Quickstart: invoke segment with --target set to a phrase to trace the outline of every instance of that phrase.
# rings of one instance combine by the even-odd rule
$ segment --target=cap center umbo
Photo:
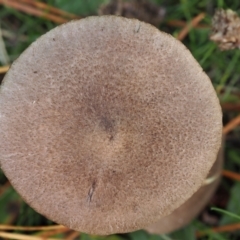
[[[102,116],[100,120],[100,128],[106,132],[108,140],[110,141],[114,140],[114,138],[116,134],[116,125],[114,120],[106,116]]]

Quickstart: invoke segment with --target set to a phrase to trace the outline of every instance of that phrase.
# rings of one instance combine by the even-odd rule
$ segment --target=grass
[[[239,95],[240,91],[240,50],[232,50],[223,52],[219,50],[217,46],[209,40],[209,28],[211,21],[211,17],[217,8],[231,9],[240,13],[240,1],[224,0],[152,0],[158,5],[164,7],[166,11],[166,15],[163,21],[159,26],[160,29],[169,33],[177,37],[182,28],[170,23],[172,21],[182,21],[189,22],[195,17],[204,12],[206,17],[200,23],[207,27],[201,28],[194,28],[189,31],[183,42],[192,53],[204,70],[210,77],[222,104],[236,105],[240,103]],[[3,32],[3,39],[10,62],[14,61],[30,44],[40,36],[58,25],[58,24],[48,20],[43,17],[38,17],[23,12],[14,8],[0,5],[0,25]],[[85,234],[76,235],[71,237],[72,232],[63,233],[55,232],[52,237],[87,240],[95,239],[99,239],[119,240],[123,239],[134,240],[192,240],[196,239],[209,240],[234,240],[240,239],[240,231],[234,230],[218,233],[207,229],[214,227],[206,223],[203,216],[195,220],[184,228],[171,234],[159,236],[155,235],[151,235],[142,230],[132,233],[121,235],[114,235],[107,237],[98,237]],[[52,225],[51,221],[38,214],[25,203],[8,183],[2,172],[0,174],[0,224],[5,224],[27,226]],[[217,226],[239,223],[239,219],[235,218],[228,214],[223,214],[220,212],[211,213],[210,209],[211,205],[222,208],[235,214],[240,216],[240,182],[223,178],[219,188],[208,208],[203,211],[211,217],[217,219]],[[92,15],[96,15],[100,4],[108,0],[67,0],[47,0],[46,3],[50,5],[82,17]],[[225,163],[224,168],[230,171],[238,172],[240,168],[240,132],[238,126],[226,136]],[[223,108],[224,116],[223,120],[225,124],[238,115],[239,110],[231,110]],[[33,236],[45,236],[46,232],[42,231],[37,231],[31,232],[23,231],[21,233]],[[200,237],[195,234],[200,231],[205,231],[205,235]]]

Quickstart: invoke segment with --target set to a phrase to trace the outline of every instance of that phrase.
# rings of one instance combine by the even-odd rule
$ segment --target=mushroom
[[[82,19],[58,26],[35,41],[12,65],[5,77],[0,92],[0,161],[2,169],[14,187],[28,204],[40,213],[56,222],[82,232],[102,235],[127,232],[140,229],[169,214],[187,200],[202,184],[214,162],[221,143],[222,129],[222,114],[218,99],[210,80],[185,46],[171,36],[150,25],[137,20],[114,16],[101,16]]]
[[[190,198],[183,204],[172,212],[171,214],[161,219],[155,223],[145,228],[149,233],[156,234],[163,234],[172,232],[181,228],[185,226],[191,222],[200,212],[207,204],[213,195],[217,188],[220,182],[220,178],[223,165],[224,153],[224,141],[219,151],[217,158],[209,173],[207,178],[204,182],[203,186]]]

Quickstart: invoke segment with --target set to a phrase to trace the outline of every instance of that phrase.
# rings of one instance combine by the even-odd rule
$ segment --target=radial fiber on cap
[[[0,160],[2,168],[15,188],[32,207],[42,214],[57,222],[77,230],[94,234],[106,234],[131,231],[142,228],[168,214],[179,206],[199,188],[216,158],[221,141],[222,124],[219,102],[209,79],[185,47],[172,37],[145,23],[114,16],[93,17],[67,23],[52,30],[33,43],[12,65],[4,80],[0,96]]]

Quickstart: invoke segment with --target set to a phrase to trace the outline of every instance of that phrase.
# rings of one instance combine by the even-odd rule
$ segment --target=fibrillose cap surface
[[[222,141],[222,145],[219,151],[217,158],[204,182],[204,185],[199,188],[189,199],[176,209],[169,215],[162,218],[158,221],[145,228],[145,230],[152,234],[164,234],[172,232],[184,227],[188,224],[195,218],[196,218],[203,209],[210,201],[220,182],[221,178],[220,178],[224,160],[224,152],[225,138],[223,135]]]
[[[127,232],[142,228],[168,214],[178,207],[198,189],[207,175],[215,159],[221,143],[222,125],[219,102],[209,79],[185,47],[171,36],[146,23],[114,16],[92,17],[67,23],[52,30],[33,43],[13,64],[5,77],[0,96],[0,155],[1,167],[15,188],[28,203],[40,213],[57,222],[76,230],[94,234],[105,234]]]

